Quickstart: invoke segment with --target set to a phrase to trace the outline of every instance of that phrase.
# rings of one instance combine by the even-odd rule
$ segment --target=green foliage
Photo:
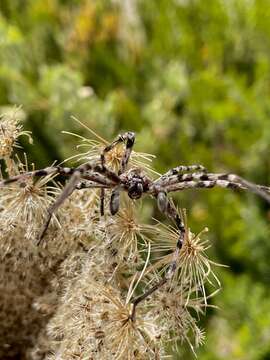
[[[61,130],[73,131],[90,137],[86,130],[79,128],[71,118],[73,114],[84,123],[109,139],[122,130],[135,130],[137,134],[137,150],[157,154],[156,164],[161,172],[175,165],[199,163],[214,171],[234,172],[258,183],[270,184],[270,166],[269,149],[270,135],[269,114],[270,68],[269,59],[270,53],[269,0],[209,0],[146,0],[121,1],[89,0],[78,1],[42,0],[0,0],[0,104],[4,107],[22,104],[26,117],[26,128],[33,131],[36,152],[27,147],[37,167],[49,165],[56,158],[60,161],[74,153],[74,139],[61,134]],[[201,229],[205,224],[211,229],[213,250],[218,262],[230,265],[221,275],[224,288],[215,303],[222,309],[209,316],[206,344],[199,355],[199,359],[266,359],[270,357],[269,280],[269,212],[264,203],[253,197],[221,190],[198,190],[175,196],[181,205],[190,210],[193,229]]]

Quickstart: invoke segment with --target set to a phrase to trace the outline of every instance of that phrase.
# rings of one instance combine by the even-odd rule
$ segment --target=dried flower
[[[161,290],[159,290],[155,295],[155,306],[158,316],[158,320],[160,323],[160,327],[165,333],[161,334],[163,338],[170,342],[174,342],[174,345],[177,350],[177,342],[180,341],[181,343],[186,342],[188,343],[194,354],[195,354],[195,349],[204,342],[204,332],[198,327],[197,323],[198,319],[191,315],[189,308],[195,310],[198,315],[203,313],[205,308],[204,299],[190,296],[190,290],[187,288],[173,288],[169,285]]]
[[[78,357],[89,359],[148,359],[157,359],[160,338],[159,330],[151,313],[144,305],[137,308],[135,317],[132,316],[133,305],[131,299],[138,283],[138,280],[134,286],[135,278],[131,282],[128,292],[125,296],[115,282],[113,286],[105,282],[102,277],[102,267],[97,264],[100,260],[96,256],[86,262],[81,274],[70,282],[63,297],[59,308],[49,327],[49,332],[54,338],[57,344],[52,359],[73,359],[76,353]]]
[[[55,186],[50,186],[46,184],[53,179],[54,175],[50,175],[36,179],[29,176],[22,177],[20,181],[8,185],[1,190],[1,205],[3,209],[1,213],[2,225],[2,230],[9,231],[15,227],[22,226],[25,230],[25,237],[34,239],[40,230],[41,225],[46,221],[47,215],[47,210],[51,202],[54,201],[56,195],[59,194],[60,189]],[[19,161],[17,164],[13,162],[13,172],[17,174],[17,175],[29,171],[29,168],[26,156],[25,157],[25,164]]]
[[[150,225],[141,224],[138,219],[137,209],[135,203],[124,195],[121,204],[121,210],[113,217],[109,216],[105,219],[104,226],[107,243],[117,253],[117,257],[123,261],[124,257],[128,262],[134,260],[138,260],[139,254],[139,242],[146,244],[150,241],[149,237],[154,231],[154,227]]]
[[[216,285],[211,281],[211,277],[215,279],[216,284],[220,287],[220,282],[210,266],[215,265],[221,265],[209,260],[206,254],[207,249],[210,247],[208,239],[202,239],[201,236],[209,230],[206,228],[196,235],[191,232],[188,226],[187,221],[186,211],[182,211],[185,229],[182,247],[177,258],[175,260],[175,249],[179,236],[179,231],[171,226],[158,222],[157,235],[156,241],[153,245],[153,251],[161,254],[157,262],[152,267],[156,269],[161,268],[164,273],[174,260],[176,263],[176,267],[173,279],[180,287],[187,287],[190,294],[195,287],[196,292],[202,292],[206,302],[205,282],[208,282],[214,286]],[[175,283],[170,286],[175,286]]]
[[[182,248],[175,250],[179,237],[179,231],[170,226],[159,223],[155,226],[143,224],[138,220],[138,210],[134,202],[122,193],[121,210],[113,217],[106,208],[104,216],[100,215],[98,190],[88,189],[74,190],[54,217],[54,222],[59,225],[60,231],[50,227],[43,247],[36,247],[34,241],[47,218],[48,209],[63,188],[54,182],[54,174],[37,178],[25,174],[29,169],[26,155],[24,162],[10,158],[13,148],[18,146],[16,140],[20,135],[29,135],[13,117],[4,119],[0,125],[0,144],[4,144],[1,150],[10,175],[20,175],[15,182],[3,182],[6,186],[1,188],[0,207],[0,216],[2,224],[0,236],[1,257],[0,274],[1,291],[0,302],[0,316],[3,323],[1,335],[7,347],[17,349],[8,353],[14,356],[19,353],[31,360],[49,359],[58,360],[90,359],[95,360],[154,360],[169,358],[166,350],[170,344],[188,343],[193,351],[202,343],[204,335],[197,324],[200,315],[205,313],[208,297],[205,291],[205,284],[213,278],[219,283],[211,268],[213,262],[208,259],[205,253],[209,246],[208,241],[201,239],[202,232],[196,236],[189,230],[185,211],[183,215],[185,228]],[[99,162],[101,154],[108,142],[87,128],[96,139],[90,140],[72,133],[83,141],[81,145],[90,147],[84,153],[71,157],[82,161]],[[150,168],[151,155],[132,152],[128,170],[156,173]],[[118,173],[124,149],[124,144],[119,144],[105,154],[106,165]],[[29,332],[25,327],[17,333],[18,321],[33,329]],[[105,202],[109,200],[111,192],[105,189]],[[6,355],[0,344],[0,357]],[[13,305],[9,312],[10,297]],[[16,344],[16,339],[23,344]]]
[[[76,137],[80,139],[82,143],[76,147],[79,148],[88,148],[88,150],[80,154],[75,155],[65,160],[66,161],[76,159],[81,162],[96,162],[100,160],[100,156],[103,150],[109,143],[109,142],[96,133],[91,129],[84,124],[79,120],[73,116],[73,119],[79,123],[83,127],[91,133],[97,140],[89,139],[77,134],[64,131],[62,132]],[[155,171],[153,170],[150,164],[155,156],[150,154],[139,152],[132,151],[128,168],[138,167],[150,173],[160,175]],[[107,166],[112,170],[116,172],[120,169],[120,165],[125,146],[121,143],[116,146],[110,151],[105,154],[105,161]]]
[[[20,147],[17,141],[18,137],[25,135],[29,138],[29,142],[32,143],[31,132],[23,130],[23,126],[19,122],[17,115],[20,108],[17,108],[12,112],[7,113],[0,116],[0,158],[5,159],[9,158],[13,152],[13,148],[17,148]]]

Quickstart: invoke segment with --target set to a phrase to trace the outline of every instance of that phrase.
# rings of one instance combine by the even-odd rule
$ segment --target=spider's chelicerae
[[[22,179],[26,177],[43,176],[55,174],[70,176],[70,180],[54,203],[48,210],[48,218],[41,232],[38,241],[38,245],[44,237],[52,216],[65,200],[75,189],[94,188],[101,188],[101,204],[100,209],[101,215],[104,215],[104,194],[106,189],[111,189],[110,206],[110,211],[113,216],[118,212],[120,205],[120,192],[125,191],[131,199],[139,199],[145,194],[149,195],[156,198],[159,210],[174,221],[179,231],[179,240],[177,246],[180,250],[182,243],[185,230],[184,225],[175,207],[168,197],[168,193],[187,189],[219,187],[233,189],[242,189],[251,191],[263,198],[270,203],[270,187],[254,184],[234,174],[222,173],[210,173],[201,165],[181,165],[171,169],[154,181],[139,168],[134,168],[127,170],[127,167],[135,140],[135,132],[127,132],[120,135],[110,144],[105,147],[100,155],[100,160],[95,163],[86,163],[74,168],[58,166],[54,166],[25,173],[2,181],[0,185],[5,185]],[[121,159],[120,169],[117,174],[106,166],[105,154],[109,152],[120,143],[125,143],[125,149]]]

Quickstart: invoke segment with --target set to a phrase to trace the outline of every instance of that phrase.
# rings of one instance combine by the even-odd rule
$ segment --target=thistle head
[[[32,143],[31,132],[23,130],[23,126],[20,123],[19,116],[21,111],[19,107],[13,111],[0,116],[0,158],[4,159],[9,158],[12,154],[14,148],[20,147],[17,140],[21,136],[26,135],[28,138],[30,143]]]

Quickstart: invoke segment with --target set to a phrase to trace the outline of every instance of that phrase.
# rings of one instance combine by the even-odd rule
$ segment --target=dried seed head
[[[106,231],[106,238],[108,242],[109,246],[113,247],[117,252],[119,258],[123,260],[124,256],[128,261],[135,260],[138,256],[138,245],[140,241],[146,244],[149,240],[149,235],[154,231],[154,227],[149,225],[141,224],[138,219],[137,212],[136,204],[125,196],[121,202],[121,209],[114,217],[109,217],[105,220],[104,227]]]
[[[133,281],[127,295],[122,294],[122,290],[120,290],[115,282],[113,286],[103,281],[102,276],[102,270],[93,265],[94,258],[89,264],[89,255],[88,258],[88,265],[84,267],[81,274],[76,278],[70,281],[56,314],[49,324],[49,332],[54,339],[56,345],[52,359],[73,359],[76,353],[80,358],[95,359],[102,359],[106,360],[113,359],[155,359],[155,355],[158,353],[159,341],[160,341],[159,330],[155,323],[155,319],[150,313],[146,307],[138,307],[135,318],[131,317],[133,306],[129,299],[133,293]]]
[[[182,217],[184,221],[185,230],[183,244],[176,258],[175,257],[175,250],[177,242],[179,238],[179,231],[171,226],[168,226],[158,222],[157,235],[157,240],[153,245],[153,251],[160,253],[160,259],[152,266],[156,269],[162,268],[162,272],[167,270],[174,260],[175,264],[175,270],[171,286],[188,287],[190,293],[195,289],[203,294],[203,295],[206,300],[205,286],[205,282],[208,282],[214,286],[220,286],[220,282],[211,268],[212,265],[220,265],[209,260],[206,254],[206,250],[210,247],[208,240],[202,239],[201,235],[209,230],[206,228],[197,235],[193,234],[188,227],[186,213],[184,210],[182,213]],[[212,283],[211,278],[214,278],[216,284]],[[165,255],[161,254],[165,251]]]
[[[1,213],[2,225],[2,231],[10,231],[16,227],[22,228],[25,233],[25,237],[31,239],[36,240],[36,237],[40,230],[41,225],[46,221],[47,215],[47,210],[52,201],[54,201],[56,195],[60,192],[59,188],[52,186],[48,186],[47,183],[52,180],[54,176],[50,175],[36,180],[29,176],[24,176],[18,181],[10,184],[1,189],[1,205],[3,209]],[[28,171],[29,171],[26,155],[25,157],[25,163],[20,162],[17,164],[14,163],[14,172],[18,175]]]
[[[73,117],[73,119],[90,132],[96,139],[88,139],[82,136],[72,133],[64,131],[62,132],[76,137],[81,140],[81,144],[76,147],[79,148],[86,148],[86,151],[66,159],[66,161],[73,159],[77,159],[78,161],[89,162],[100,162],[100,156],[105,147],[110,143],[97,134],[91,129],[77,119]],[[160,175],[152,169],[151,164],[152,161],[155,156],[150,154],[132,151],[128,165],[128,169],[136,167],[143,169],[147,172]],[[113,171],[118,173],[121,164],[121,160],[125,150],[125,145],[121,143],[115,146],[115,147],[105,154],[105,161],[107,166]]]
[[[204,299],[194,297],[190,298],[189,289],[173,289],[169,286],[166,288],[161,289],[155,294],[155,298],[153,302],[155,305],[155,310],[158,315],[158,322],[160,323],[160,327],[163,331],[162,338],[169,342],[173,341],[176,345],[178,341],[182,342],[187,342],[195,355],[195,349],[204,342],[204,332],[198,327],[197,323],[198,319],[191,315],[189,308],[192,308],[198,314],[203,313],[205,308]]]
[[[24,131],[22,126],[19,122],[18,117],[19,113],[18,115],[19,107],[12,112],[7,113],[0,116],[0,158],[5,159],[10,157],[13,151],[13,147],[19,147],[17,140],[20,136],[24,135],[28,136],[30,144],[32,140],[30,131]]]

